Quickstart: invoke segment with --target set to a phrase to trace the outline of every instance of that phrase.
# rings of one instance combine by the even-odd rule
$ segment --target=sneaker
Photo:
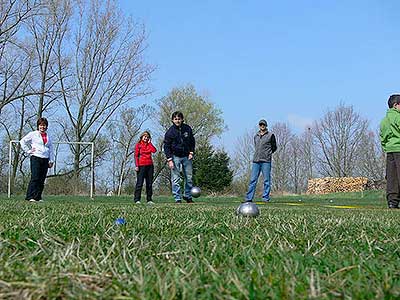
[[[389,204],[389,209],[399,209],[399,206],[398,206],[391,204],[390,206]]]
[[[36,202],[36,200],[34,199],[30,199],[29,202]]]
[[[135,201],[135,204],[141,204],[141,202],[139,201]]]
[[[182,198],[188,203],[193,203],[195,202],[191,199],[193,198],[184,197]]]
[[[270,199],[263,199],[261,200],[265,203],[269,203],[270,201]]]
[[[41,199],[39,200],[37,201],[39,202],[45,202]]]
[[[147,204],[151,205],[156,204],[152,201],[147,201]]]
[[[183,202],[180,200],[176,200],[175,203],[177,204],[181,204]]]

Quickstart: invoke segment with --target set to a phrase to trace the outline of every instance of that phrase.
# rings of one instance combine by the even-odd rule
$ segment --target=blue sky
[[[355,110],[370,120],[373,130],[377,127],[386,110],[386,100],[391,93],[400,92],[400,1],[391,0],[319,1],[304,0],[258,1],[222,0],[207,1],[144,1],[118,0],[125,13],[144,23],[149,35],[147,61],[157,66],[152,85],[156,92],[145,101],[151,101],[166,95],[172,88],[192,83],[200,94],[206,93],[216,106],[221,109],[228,129],[217,143],[229,151],[233,148],[237,138],[257,126],[259,118],[266,118],[270,125],[278,122],[288,122],[294,130],[300,131],[306,124],[321,117],[329,109],[336,107],[340,102],[354,106]]]

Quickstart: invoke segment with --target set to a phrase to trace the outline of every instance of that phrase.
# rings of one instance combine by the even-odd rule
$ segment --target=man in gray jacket
[[[252,166],[251,176],[247,194],[246,195],[245,202],[252,202],[255,194],[257,182],[261,171],[264,179],[264,189],[262,197],[264,202],[270,202],[270,197],[271,181],[270,179],[272,154],[277,150],[275,135],[268,131],[267,124],[266,120],[263,119],[259,121],[259,130],[255,136],[254,141],[255,151]]]

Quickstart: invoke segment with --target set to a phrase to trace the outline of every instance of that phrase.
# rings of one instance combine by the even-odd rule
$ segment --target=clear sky
[[[217,143],[231,151],[238,137],[257,126],[259,118],[264,118],[271,124],[278,122],[289,122],[294,130],[301,130],[308,123],[321,117],[328,109],[336,107],[340,102],[354,106],[355,110],[371,121],[371,126],[374,130],[385,113],[387,98],[392,93],[400,93],[400,0],[328,0],[324,1],[310,0],[250,1],[238,0],[191,0],[147,1],[119,0],[125,13],[144,23],[149,35],[148,62],[157,65],[152,85],[156,92],[147,100],[157,99],[167,94],[172,88],[192,83],[200,94],[206,93],[221,111],[228,129]]]

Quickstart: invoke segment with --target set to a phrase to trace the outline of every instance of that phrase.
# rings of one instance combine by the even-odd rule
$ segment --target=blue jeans
[[[257,183],[260,172],[262,172],[264,180],[264,189],[262,197],[264,201],[269,201],[270,199],[271,179],[270,181],[271,175],[270,177],[271,171],[271,162],[253,162],[252,167],[250,183],[249,184],[248,191],[246,195],[246,201],[252,201],[254,197]]]
[[[188,157],[181,157],[173,156],[174,167],[171,171],[172,191],[175,201],[181,201],[181,189],[180,185],[181,181],[180,171],[182,168],[185,183],[184,188],[184,197],[190,199],[192,198],[191,193],[191,189],[193,186],[193,181],[192,179],[193,175],[193,171],[192,160],[189,160]]]

